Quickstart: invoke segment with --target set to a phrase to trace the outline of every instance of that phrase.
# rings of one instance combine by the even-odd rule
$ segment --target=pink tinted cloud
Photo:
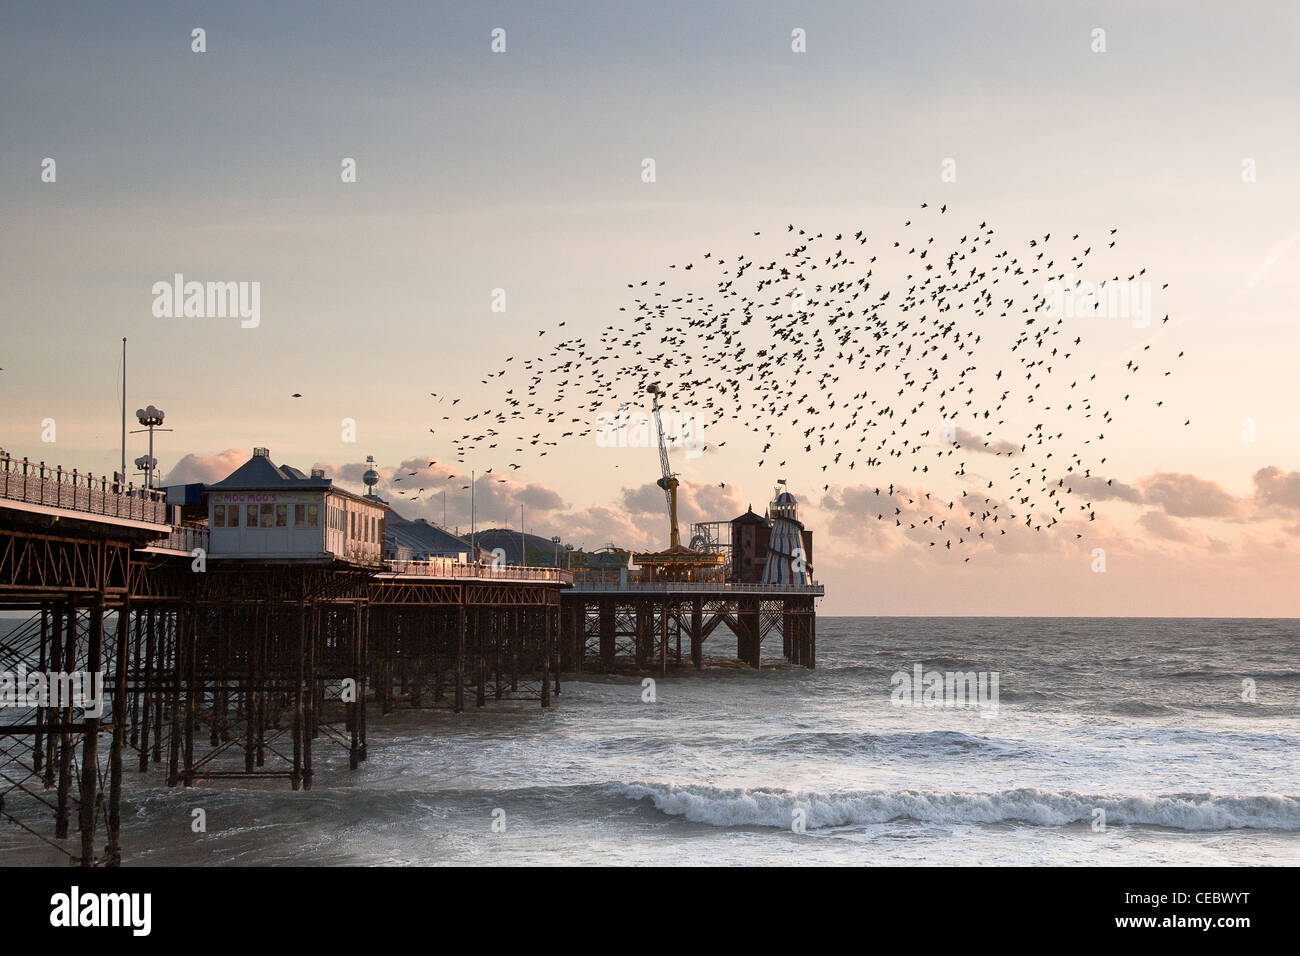
[[[210,484],[222,480],[248,460],[249,452],[230,448],[213,455],[190,453],[181,458],[161,481],[162,486],[191,483],[200,483]]]

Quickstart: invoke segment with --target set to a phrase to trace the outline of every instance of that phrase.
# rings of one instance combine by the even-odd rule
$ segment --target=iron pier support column
[[[296,608],[297,638],[297,654],[293,725],[293,767],[291,771],[291,786],[294,791],[300,790],[302,785],[302,768],[305,732],[304,719],[304,695],[306,640],[306,613],[300,585],[300,594]]]
[[[690,635],[690,650],[692,662],[696,670],[702,670],[703,620],[703,600],[697,597],[693,600]]]
[[[615,607],[613,599],[601,598],[599,602],[599,633],[601,668],[605,672],[613,670],[615,654]]]
[[[123,768],[123,752],[126,745],[128,651],[129,649],[130,607],[129,600],[118,609],[113,710],[113,734],[110,755],[110,787],[107,823],[107,843],[104,862],[106,866],[119,866],[121,857],[120,842],[120,809]],[[136,628],[136,646],[138,650],[140,635],[139,621],[137,615]]]
[[[63,731],[60,738],[59,769],[56,815],[56,837],[62,839],[67,837],[69,829],[69,796],[70,792],[73,744],[72,734],[67,731],[71,721],[71,707],[65,705],[59,712]],[[70,600],[65,606],[64,670],[70,674],[76,670],[76,622],[77,614],[75,605]]]
[[[360,712],[361,706],[358,702],[363,699],[361,638],[361,615],[359,603],[353,603],[351,610],[351,666],[353,685],[353,700],[346,704],[347,725],[350,732],[349,767],[353,771],[358,768],[360,760]]]
[[[558,697],[561,693],[561,674],[563,657],[562,648],[564,631],[562,617],[562,605],[558,604],[558,594],[557,603],[547,607],[548,621],[552,623],[553,629],[554,657],[554,681],[553,694]]]
[[[758,599],[742,598],[738,610],[738,619],[742,632],[738,637],[738,647],[737,656],[739,660],[756,668],[761,667],[761,620]]]
[[[549,607],[543,606],[541,610],[542,624],[539,636],[542,644],[541,653],[540,679],[541,683],[541,707],[546,708],[551,706],[550,683],[550,661],[552,636],[552,620]]]
[[[86,673],[93,683],[96,678],[100,681],[101,695],[97,702],[101,710],[101,716],[91,716],[92,706],[86,706],[83,718],[83,744],[79,804],[79,825],[81,848],[80,862],[82,866],[93,866],[95,861],[94,841],[98,798],[98,741],[102,715],[102,700],[103,674],[102,669],[104,594],[100,591],[90,609],[88,627]]]
[[[38,707],[35,713],[35,722],[36,728],[33,745],[33,774],[38,777],[42,774],[44,753],[43,746],[44,742],[42,730],[46,715],[46,708]],[[48,668],[47,657],[49,642],[49,605],[43,602],[41,608],[40,642],[39,646],[38,667],[41,673],[48,673],[52,668]]]
[[[456,677],[454,697],[454,712],[459,713],[464,711],[465,685],[464,660],[466,647],[466,585],[462,584],[457,614]]]

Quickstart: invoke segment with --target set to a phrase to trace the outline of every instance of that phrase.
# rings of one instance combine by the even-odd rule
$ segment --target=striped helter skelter
[[[772,523],[762,584],[808,586],[812,582],[802,544],[802,526],[796,518],[797,512],[795,499],[786,491],[777,496],[769,510],[772,517]]]

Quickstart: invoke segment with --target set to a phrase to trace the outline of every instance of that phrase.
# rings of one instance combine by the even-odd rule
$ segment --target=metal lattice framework
[[[19,593],[38,599],[76,593],[84,594],[109,593],[120,595],[126,592],[131,545],[126,541],[73,537],[0,529],[0,590]]]
[[[621,659],[642,668],[655,664],[666,671],[669,659],[682,663],[682,638],[689,640],[691,660],[697,668],[702,666],[704,642],[722,626],[737,640],[737,658],[755,667],[761,667],[762,640],[778,634],[782,639],[782,653],[786,659],[810,668],[815,666],[815,599],[821,590],[800,593],[793,589],[773,589],[774,593],[707,590],[683,586],[679,589],[635,590],[625,589],[606,592],[567,592],[561,597],[566,607],[566,644],[576,669],[592,665],[602,670],[613,670]]]

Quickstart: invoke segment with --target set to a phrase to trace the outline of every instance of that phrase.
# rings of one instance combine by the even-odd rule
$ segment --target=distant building
[[[388,559],[403,561],[422,561],[432,558],[447,558],[463,563],[467,563],[471,547],[469,542],[422,518],[407,520],[391,509],[387,516],[385,531],[385,555]]]
[[[625,586],[630,576],[629,567],[632,557],[632,552],[615,547],[612,543],[607,546],[591,552],[576,550],[571,553],[570,558],[575,583],[589,586],[594,585]]]
[[[758,583],[761,579],[770,531],[767,519],[755,513],[750,506],[746,513],[732,520],[731,544],[732,548],[732,578],[736,583]]]
[[[266,448],[255,448],[250,459],[222,481],[204,486],[210,533],[209,557],[278,560],[341,560],[364,565],[382,564],[387,506],[379,499],[358,495],[337,487],[317,469],[309,475],[289,466],[275,466]]]

